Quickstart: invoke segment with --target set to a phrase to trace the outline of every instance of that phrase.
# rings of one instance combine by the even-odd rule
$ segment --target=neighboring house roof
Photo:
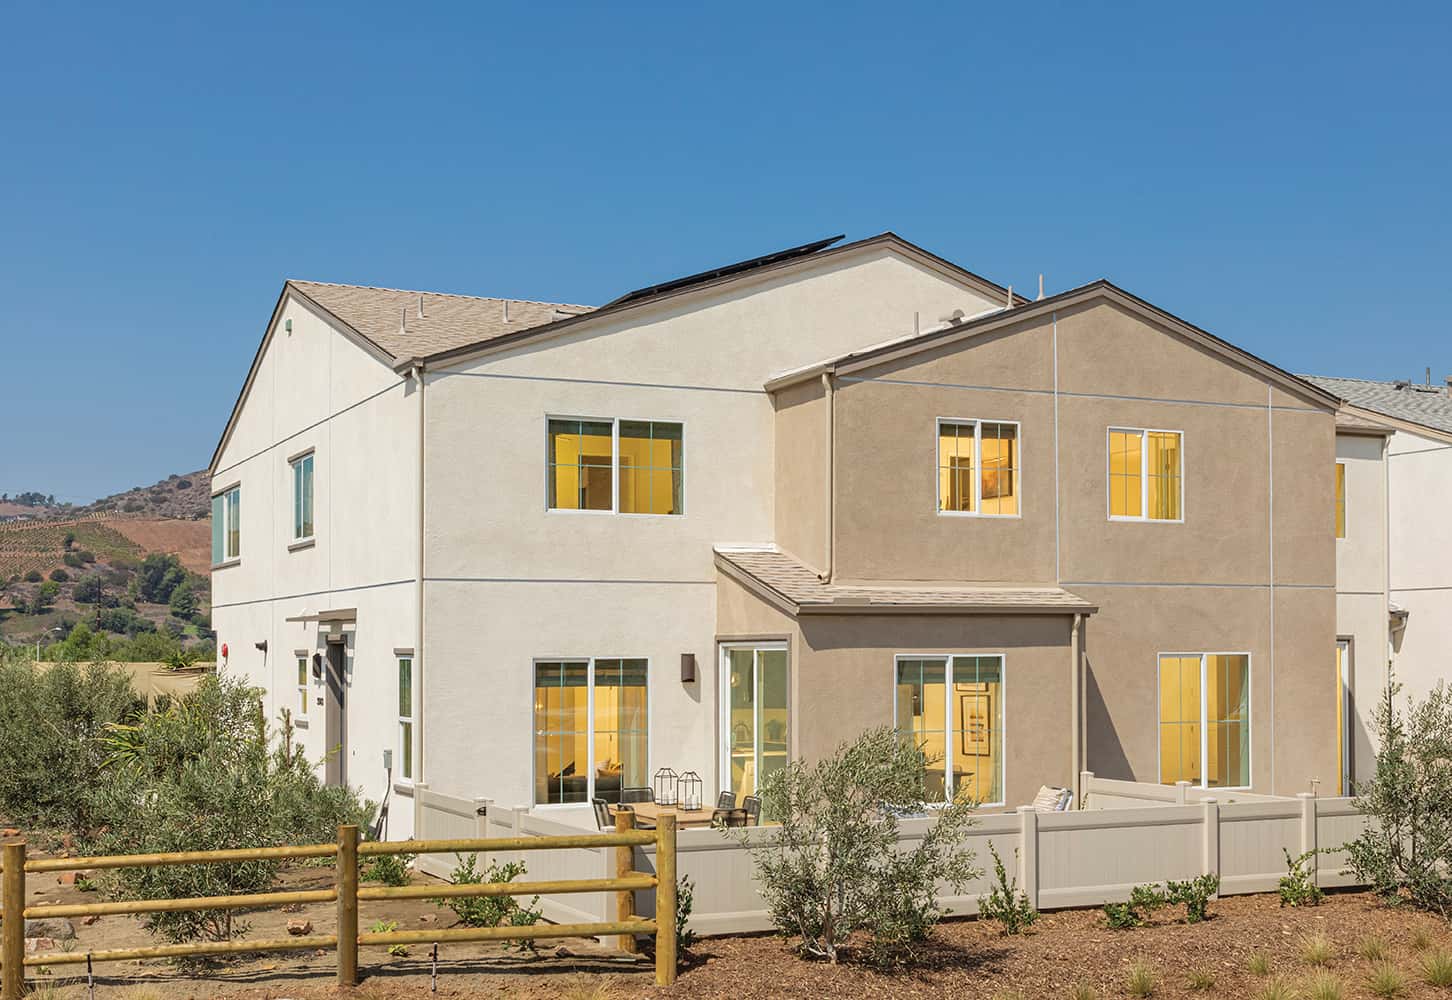
[[[716,564],[724,572],[791,615],[862,613],[1037,614],[1089,614],[1097,610],[1096,606],[1059,587],[1008,586],[854,585],[822,582],[816,572],[788,554],[771,547],[719,547],[715,550]]]
[[[394,362],[443,352],[462,346],[486,342],[500,336],[548,324],[560,319],[590,312],[593,307],[573,304],[552,303],[305,281],[289,280],[287,286],[335,317],[390,357]]]
[[[1452,433],[1452,398],[1446,385],[1426,386],[1408,382],[1380,381],[1351,378],[1316,376],[1307,375],[1302,377],[1364,410],[1427,427],[1446,433]]]
[[[840,375],[915,354],[949,343],[978,336],[1011,324],[1098,299],[1110,301],[1168,327],[1188,339],[1254,371],[1276,383],[1334,407],[1343,401],[1336,393],[1270,363],[1142,299],[1103,278],[1056,295],[970,317],[954,323],[851,352],[773,376],[765,384],[766,390],[774,392],[829,373]]]

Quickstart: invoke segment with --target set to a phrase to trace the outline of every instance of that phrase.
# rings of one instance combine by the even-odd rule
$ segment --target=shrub
[[[693,910],[694,884],[689,875],[678,878],[676,902],[676,935],[679,952],[685,952],[692,948],[697,940],[697,933],[689,927],[689,919]]]
[[[370,933],[379,934],[391,933],[396,930],[399,926],[397,921],[387,920],[379,920],[374,922],[370,929]],[[387,947],[387,953],[393,957],[407,957],[409,953],[407,945],[395,944]]]
[[[1294,907],[1319,905],[1325,894],[1316,883],[1310,862],[1317,853],[1315,848],[1295,857],[1291,856],[1288,849],[1283,846],[1282,850],[1287,864],[1287,874],[1280,878],[1278,885],[1280,905]]]
[[[406,854],[404,855],[381,855],[373,857],[364,867],[360,877],[365,881],[381,883],[388,886],[400,887],[408,884],[410,879],[410,867],[416,855]]]
[[[1166,896],[1153,885],[1138,885],[1132,889],[1128,901],[1124,903],[1108,903],[1103,906],[1108,926],[1112,929],[1129,929],[1142,926],[1151,914],[1166,903]]]
[[[1421,952],[1427,950],[1433,943],[1433,938],[1430,932],[1424,927],[1418,927],[1413,932],[1411,940],[1411,947],[1416,951]]]
[[[74,531],[68,531],[64,534],[63,541],[63,546],[65,550],[69,551],[75,543],[76,537]]]
[[[56,568],[50,572],[49,577],[50,582],[63,583],[69,581],[70,577],[68,573],[63,568]]]
[[[1407,986],[1404,974],[1392,963],[1383,961],[1378,963],[1367,976],[1367,988],[1373,995],[1388,1000],[1405,995]]]
[[[96,563],[96,557],[93,551],[87,550],[80,550],[78,555],[82,563],[89,565]]]
[[[1146,998],[1153,995],[1157,986],[1157,977],[1154,968],[1141,959],[1136,959],[1131,965],[1126,976],[1126,990],[1132,996],[1140,998]]]
[[[1197,968],[1190,971],[1187,978],[1187,988],[1194,992],[1209,992],[1215,990],[1216,980],[1213,972],[1205,968]]]
[[[1271,966],[1269,958],[1264,951],[1257,949],[1251,953],[1247,961],[1247,968],[1255,976],[1267,976],[1271,970]]]
[[[196,689],[132,725],[113,725],[106,736],[102,810],[111,827],[97,842],[103,854],[124,854],[250,848],[334,841],[338,823],[365,825],[372,810],[349,790],[322,786],[312,765],[287,739],[273,740],[261,712],[261,692],[232,679],[205,676]],[[105,888],[111,899],[130,900],[242,894],[266,890],[275,884],[281,864],[276,859],[238,863],[116,869],[106,879]],[[148,914],[143,926],[170,941],[226,940],[240,932],[229,910]]]
[[[1359,941],[1356,947],[1357,954],[1365,960],[1373,962],[1385,960],[1390,950],[1384,938],[1377,935],[1369,935]]]
[[[25,573],[24,578],[25,581],[31,583],[39,583],[42,579],[42,575],[39,570],[31,569]]]
[[[1328,966],[1335,954],[1335,944],[1323,933],[1317,932],[1302,939],[1300,949],[1302,960],[1312,966]]]
[[[528,904],[522,905],[512,896],[456,897],[434,899],[435,904],[452,910],[463,924],[470,927],[532,926],[543,916],[536,906],[540,898],[536,894]],[[449,879],[455,884],[507,883],[528,872],[523,862],[510,862],[503,865],[492,864],[482,873],[477,868],[477,853],[466,856],[456,855],[457,863]],[[533,942],[527,939],[518,943],[521,950],[534,950]]]
[[[1422,959],[1422,970],[1424,981],[1429,985],[1439,988],[1452,988],[1452,955],[1445,951],[1438,949],[1426,953]]]
[[[998,921],[1005,935],[1016,935],[1033,924],[1039,916],[1025,893],[1017,891],[1016,880],[1010,880],[995,847],[990,842],[989,849],[994,865],[994,884],[991,892],[979,899],[979,912],[981,918]]]
[[[1372,721],[1380,742],[1372,779],[1357,789],[1356,806],[1372,820],[1347,847],[1351,871],[1387,900],[1399,898],[1447,918],[1452,916],[1452,689],[1441,681],[1423,702],[1413,702],[1403,711],[1397,705],[1398,684],[1389,683]]]
[[[182,619],[189,619],[197,613],[199,606],[194,586],[189,579],[174,587],[168,602],[171,613],[175,616]]]
[[[1208,901],[1219,893],[1220,879],[1218,874],[1210,873],[1185,881],[1167,881],[1166,886],[1165,898],[1168,903],[1185,905],[1186,923],[1196,923],[1207,920]]]
[[[175,589],[183,584],[187,577],[187,573],[180,563],[178,557],[172,554],[153,553],[146,556],[139,568],[137,577],[139,598],[147,603],[164,604],[169,602]]]
[[[73,568],[80,568],[85,564],[78,553],[71,552],[66,552],[63,556],[63,563],[67,566]]]
[[[780,823],[753,842],[754,830],[734,833],[752,853],[757,880],[774,925],[786,934],[799,935],[803,953],[837,962],[849,935],[862,931],[874,962],[887,965],[914,958],[916,945],[927,937],[943,913],[936,902],[936,886],[943,882],[958,891],[979,874],[962,844],[972,820],[973,802],[960,798],[938,809],[913,850],[899,851],[899,814],[925,812],[925,754],[888,726],[868,731],[812,765],[796,759],[767,776],[761,787],[763,813]]]
[[[1306,985],[1305,994],[1307,1000],[1343,1000],[1345,993],[1344,985],[1339,978],[1332,974],[1324,971],[1318,973],[1310,979]]]

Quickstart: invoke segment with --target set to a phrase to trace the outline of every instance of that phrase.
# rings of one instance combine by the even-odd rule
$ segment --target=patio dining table
[[[667,813],[675,815],[678,828],[689,828],[710,827],[714,813],[714,808],[703,808],[688,810],[676,806],[662,805],[652,802],[640,802],[622,806],[611,806],[612,815],[621,811],[634,811],[638,825],[655,826],[659,817]]]

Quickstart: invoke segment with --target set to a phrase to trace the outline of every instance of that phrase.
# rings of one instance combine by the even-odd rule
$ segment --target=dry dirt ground
[[[541,941],[537,957],[485,946],[441,946],[437,996],[445,997],[585,998],[607,1000],[638,996],[745,999],[786,997],[877,998],[1078,998],[1075,989],[1085,983],[1103,1000],[1129,996],[1125,974],[1138,959],[1154,969],[1156,998],[1255,998],[1273,981],[1291,987],[1285,999],[1312,1000],[1304,989],[1315,971],[1301,955],[1306,937],[1321,933],[1334,944],[1327,972],[1340,980],[1346,1000],[1373,998],[1366,979],[1375,962],[1360,954],[1369,938],[1382,942],[1387,959],[1405,974],[1405,998],[1452,998],[1452,990],[1437,990],[1422,982],[1421,962],[1434,949],[1452,950],[1452,928],[1428,914],[1386,908],[1365,893],[1335,893],[1317,908],[1281,909],[1275,896],[1236,897],[1212,903],[1212,920],[1194,927],[1178,922],[1176,913],[1162,910],[1148,927],[1110,932],[1097,909],[1044,914],[1028,936],[1006,938],[977,920],[950,920],[941,925],[923,962],[907,972],[881,973],[851,962],[834,967],[801,959],[780,939],[768,935],[703,940],[674,988],[656,990],[650,963],[581,941]],[[203,976],[187,975],[163,962],[101,966],[97,1000],[177,1000],[218,996],[262,1000],[351,997],[378,1000],[431,997],[428,947],[414,947],[406,958],[389,958],[382,949],[364,949],[359,963],[366,980],[354,991],[332,986],[333,954],[281,954],[221,965]],[[386,910],[402,929],[451,925],[454,915],[421,900],[401,904],[363,903],[361,923],[365,929]],[[140,945],[150,938],[131,918],[104,917],[94,926],[79,928],[78,949]],[[249,915],[254,936],[278,936],[288,918],[309,917],[320,934],[333,927],[330,903],[294,912]],[[327,885],[327,869],[301,869],[286,879],[293,888]],[[30,898],[63,901],[94,899],[72,889],[46,886]],[[1191,991],[1188,976],[1197,969],[1214,977],[1213,991]],[[1252,973],[1249,959],[1258,950],[1270,960],[1268,975]],[[84,986],[73,981],[54,996],[82,1000]]]
[[[210,529],[208,520],[148,519],[117,518],[105,522],[145,551],[175,554],[187,570],[204,575],[210,572]]]

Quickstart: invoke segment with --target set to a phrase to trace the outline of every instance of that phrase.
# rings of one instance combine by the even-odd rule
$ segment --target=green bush
[[[1219,894],[1220,886],[1220,876],[1212,873],[1202,875],[1190,880],[1166,882],[1165,899],[1169,904],[1181,904],[1185,906],[1186,923],[1200,923],[1208,918],[1208,904],[1211,898]]]
[[[73,568],[80,568],[85,564],[78,553],[71,552],[66,552],[63,556],[63,561],[66,566]]]
[[[1002,861],[995,848],[990,841],[989,850],[993,860],[994,872],[994,884],[991,892],[979,898],[979,913],[981,918],[999,921],[1005,935],[1016,935],[1031,926],[1039,916],[1025,893],[1019,892],[1015,880],[1010,880]]]
[[[43,579],[41,572],[35,569],[31,569],[25,573],[24,578],[25,581],[31,583],[38,583]]]
[[[1280,905],[1294,907],[1319,905],[1325,895],[1316,883],[1309,863],[1317,852],[1315,848],[1295,857],[1291,856],[1288,849],[1282,847],[1287,866],[1287,874],[1279,879],[1278,886]]]
[[[103,854],[125,854],[251,848],[334,841],[339,822],[366,826],[372,809],[350,790],[322,786],[313,764],[287,739],[274,739],[262,717],[261,692],[232,679],[204,676],[197,689],[133,724],[113,725],[102,742],[106,750],[100,806],[111,827],[97,841]],[[105,879],[105,891],[112,900],[131,900],[241,894],[264,891],[275,885],[281,862],[267,860],[237,863],[116,869]],[[143,921],[147,929],[173,942],[229,939],[242,931],[228,910],[147,914]]]
[[[1142,926],[1153,912],[1167,903],[1166,895],[1153,884],[1134,886],[1126,903],[1105,903],[1104,910],[1107,924],[1112,929],[1129,929]]]
[[[1399,685],[1390,682],[1372,720],[1380,741],[1372,780],[1357,788],[1356,805],[1371,821],[1347,848],[1350,868],[1357,878],[1388,900],[1402,900],[1445,917],[1452,917],[1452,688],[1440,681],[1424,701],[1409,703],[1405,709],[1398,706]]]
[[[66,582],[71,578],[65,570],[60,568],[55,568],[49,575],[49,580],[58,583],[62,583]]]
[[[536,894],[528,904],[521,905],[514,896],[454,897],[434,899],[436,905],[452,910],[463,924],[470,927],[531,926],[541,919],[542,913],[535,907],[540,898]],[[478,854],[470,854],[466,856],[456,855],[456,865],[449,880],[456,885],[512,882],[518,877],[527,873],[527,866],[521,862],[512,862],[501,865],[490,864],[483,873],[477,869]],[[533,941],[526,939],[519,943],[520,950],[534,951]]]
[[[697,933],[689,927],[689,920],[693,911],[694,891],[694,884],[689,875],[679,877],[677,884],[676,927],[677,944],[679,952],[686,952],[697,943]]]
[[[408,853],[408,855],[380,855],[373,858],[364,866],[360,877],[365,881],[381,883],[388,886],[400,887],[408,884],[410,879],[410,867],[416,856]]]
[[[935,899],[940,882],[958,891],[979,875],[962,843],[972,822],[973,802],[963,798],[935,809],[923,837],[911,850],[899,850],[899,815],[928,813],[925,798],[926,754],[891,728],[870,730],[812,765],[795,759],[766,777],[761,787],[763,814],[780,824],[774,827],[730,831],[752,852],[757,881],[774,924],[785,934],[799,935],[802,952],[836,962],[850,936],[861,931],[868,942],[870,959],[880,965],[910,961],[943,914]]]

